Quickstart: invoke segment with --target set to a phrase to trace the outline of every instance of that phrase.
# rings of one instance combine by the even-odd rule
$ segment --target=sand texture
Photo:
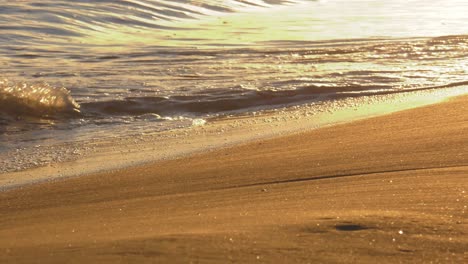
[[[179,159],[132,168],[28,186],[0,193],[0,263],[84,263],[91,262],[206,263],[376,263],[438,263],[468,263],[468,97],[464,96],[439,104],[279,138],[265,140]]]

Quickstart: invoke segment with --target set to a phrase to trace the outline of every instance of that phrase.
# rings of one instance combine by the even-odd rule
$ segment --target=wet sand
[[[468,96],[463,96],[443,103],[274,139],[270,139],[143,166],[22,187],[0,193],[0,263],[32,263],[138,262],[197,263],[258,262],[283,263],[352,262],[367,263],[468,262],[468,118],[467,114]]]

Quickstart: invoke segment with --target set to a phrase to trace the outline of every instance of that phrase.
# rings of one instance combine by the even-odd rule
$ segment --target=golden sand
[[[468,97],[464,96],[443,103],[274,139],[270,139],[173,160],[132,168],[28,186],[0,193],[0,263],[41,262],[45,263],[128,262],[208,263],[249,262],[292,263],[345,262],[371,263],[468,262],[468,108]]]

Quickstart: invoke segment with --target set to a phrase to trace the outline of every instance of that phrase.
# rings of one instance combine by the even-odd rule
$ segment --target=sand
[[[109,172],[37,184],[0,192],[0,263],[84,263],[88,262],[211,263],[247,262],[292,263],[369,263],[468,262],[468,146],[468,96],[463,96],[443,103],[278,138],[269,139],[172,160]]]

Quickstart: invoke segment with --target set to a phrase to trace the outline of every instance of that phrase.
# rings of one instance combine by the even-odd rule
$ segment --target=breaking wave
[[[78,103],[72,97],[69,90],[63,87],[54,87],[45,82],[33,84],[22,82],[12,82],[5,79],[0,81],[0,114],[16,117],[100,117],[104,118],[110,116],[136,116],[148,114],[156,114],[162,116],[188,116],[192,117],[210,115],[227,114],[252,110],[259,110],[274,109],[280,107],[340,98],[376,95],[418,91],[432,89],[445,88],[468,85],[467,81],[457,82],[436,86],[429,86],[402,90],[383,85],[319,86],[315,84],[288,90],[255,90],[249,89],[227,90],[222,89],[209,91],[210,93],[170,96],[160,96],[128,97],[124,99]]]
[[[0,81],[0,113],[12,116],[31,116],[36,117],[54,115],[70,114],[79,113],[79,104],[75,102],[70,93],[70,91],[63,87],[54,87],[45,82],[33,84],[22,82],[13,82],[6,79]]]

